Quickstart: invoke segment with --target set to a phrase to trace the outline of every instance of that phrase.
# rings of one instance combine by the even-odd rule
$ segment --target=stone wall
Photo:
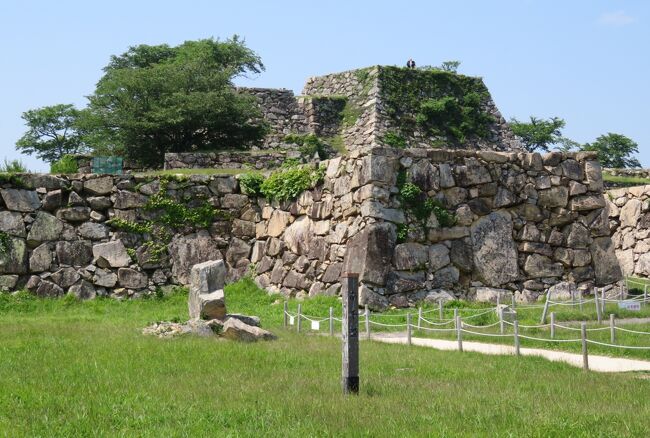
[[[616,189],[607,191],[609,217],[612,239],[621,268],[625,276],[650,277],[650,185]]]
[[[204,229],[178,223],[166,246],[170,253],[152,258],[149,232],[117,228],[107,220],[116,217],[135,224],[155,223],[161,212],[145,208],[159,192],[162,180],[152,177],[79,175],[75,176],[23,175],[23,189],[5,183],[0,193],[0,230],[11,238],[10,253],[0,257],[0,281],[8,288],[25,287],[40,295],[59,295],[69,290],[78,295],[138,296],[164,284],[186,283],[190,265],[207,260],[225,258],[233,279],[250,271],[260,286],[287,295],[338,294],[342,271],[360,272],[361,301],[379,309],[388,305],[405,306],[424,299],[474,296],[486,293],[515,293],[520,300],[533,300],[546,289],[557,284],[582,290],[616,283],[621,276],[609,233],[600,169],[592,154],[539,154],[363,147],[322,163],[326,168],[323,184],[302,193],[295,201],[269,202],[240,194],[237,177],[196,175],[168,183],[166,195],[194,209],[209,203],[220,211],[214,223]],[[435,213],[421,220],[403,202],[399,189],[409,182],[421,188],[423,206],[426,199],[436,199],[441,209],[456,218],[456,223],[446,227]]]
[[[299,159],[301,156],[298,151],[290,150],[264,150],[248,151],[206,152],[199,153],[195,152],[179,153],[165,153],[164,169],[201,168],[238,169],[273,169],[279,167],[284,163],[286,159]]]

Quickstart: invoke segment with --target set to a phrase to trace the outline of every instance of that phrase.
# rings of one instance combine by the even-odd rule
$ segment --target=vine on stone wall
[[[489,93],[481,79],[435,69],[427,70],[417,70],[395,67],[385,67],[380,70],[382,100],[389,115],[398,120],[400,128],[404,134],[410,135],[419,127],[431,135],[442,137],[457,145],[472,137],[486,138],[489,133],[489,126],[495,119],[484,109],[489,100]]]

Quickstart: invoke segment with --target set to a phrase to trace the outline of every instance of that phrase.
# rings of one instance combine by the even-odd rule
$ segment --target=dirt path
[[[589,369],[593,371],[609,372],[650,371],[650,361],[602,356],[589,354],[588,358]],[[541,349],[521,347],[520,354],[526,356],[540,356],[552,361],[564,362],[577,367],[583,367],[583,358],[581,354]],[[513,346],[483,343],[471,341],[463,341],[463,351],[469,351],[495,355],[515,355],[515,350]],[[412,344],[442,350],[458,350],[458,345],[457,341],[412,337]],[[407,344],[406,334],[401,333],[375,333],[370,338],[375,341],[394,344]]]

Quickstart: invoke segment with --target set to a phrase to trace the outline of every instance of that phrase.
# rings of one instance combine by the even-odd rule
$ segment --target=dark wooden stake
[[[342,334],[342,385],[344,394],[358,394],[359,390],[359,326],[358,303],[358,283],[359,275],[356,273],[345,273],[343,276],[345,289],[342,295],[343,301]]]

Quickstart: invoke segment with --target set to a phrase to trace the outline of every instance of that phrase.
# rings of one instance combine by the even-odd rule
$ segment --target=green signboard
[[[92,157],[92,173],[97,174],[122,174],[123,166],[123,157],[116,157],[111,156],[107,157]]]

